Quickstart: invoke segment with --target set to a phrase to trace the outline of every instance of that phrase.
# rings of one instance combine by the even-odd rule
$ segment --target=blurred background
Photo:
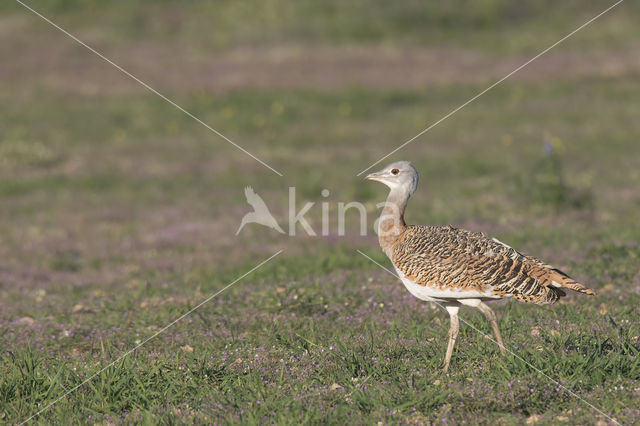
[[[329,201],[335,219],[337,201],[361,201],[368,207],[370,226],[387,189],[355,175],[612,4],[608,1],[501,0],[426,2],[273,0],[163,1],[33,0],[27,4],[285,175],[281,178],[15,2],[0,4],[0,313],[7,325],[6,341],[17,347],[33,341],[55,354],[92,351],[81,343],[58,346],[42,336],[73,328],[82,337],[128,318],[131,330],[167,320],[282,247],[291,260],[274,267],[267,281],[285,287],[306,277],[317,284],[336,271],[367,270],[381,281],[383,277],[350,249],[361,248],[382,262],[375,236],[359,237],[355,211],[345,237],[336,237],[337,223],[332,221],[332,235],[323,238],[289,237],[253,224],[234,236],[242,216],[252,209],[245,202],[243,187],[252,185],[286,230],[289,185],[297,187],[299,208],[307,201],[317,202],[307,221],[320,230],[320,202]],[[408,223],[450,224],[495,235],[507,243],[570,270],[590,286],[618,296],[638,293],[640,178],[640,4],[628,0],[374,168],[393,160],[410,159],[421,174],[421,184],[407,211]],[[149,316],[136,311],[146,306],[164,306]],[[122,344],[137,340],[132,330]],[[340,283],[340,276],[331,275],[328,282]],[[101,318],[82,313],[101,311]]]
[[[78,281],[106,281],[129,275],[131,264],[154,262],[153,273],[185,265],[185,258],[208,264],[266,253],[284,240],[260,227],[248,227],[239,240],[232,235],[247,209],[242,188],[251,184],[286,226],[287,186],[297,186],[299,198],[320,202],[323,187],[332,191],[328,201],[369,201],[373,219],[386,194],[382,188],[356,177],[357,173],[607,7],[607,1],[455,1],[445,3],[406,1],[390,6],[385,1],[319,2],[308,1],[112,2],[59,0],[30,3],[35,9],[284,174],[282,179],[15,2],[2,5],[0,179],[3,274],[8,281],[21,281],[26,273],[42,274],[47,281],[70,271]],[[421,173],[422,185],[407,214],[412,223],[452,223],[486,231],[517,231],[524,243],[531,233],[547,232],[571,252],[584,245],[572,236],[582,227],[604,239],[630,231],[639,199],[638,80],[640,65],[636,3],[630,2],[598,20],[384,162],[410,158]],[[307,217],[319,224],[319,209]],[[108,260],[125,255],[127,262]],[[284,244],[304,244],[287,238]]]

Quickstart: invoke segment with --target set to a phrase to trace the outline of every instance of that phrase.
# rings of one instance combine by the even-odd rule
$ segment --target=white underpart
[[[404,274],[394,266],[399,277],[409,292],[414,296],[419,299],[432,302],[440,302],[448,300],[465,299],[496,299],[501,297],[491,293],[492,287],[491,285],[484,293],[476,290],[465,290],[458,288],[442,288],[444,289],[420,285],[406,278]]]
[[[463,299],[459,301],[461,304],[472,307],[478,307],[482,302],[482,300],[480,299]]]

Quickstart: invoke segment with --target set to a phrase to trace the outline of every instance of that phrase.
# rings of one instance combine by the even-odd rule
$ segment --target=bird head
[[[418,174],[416,170],[409,161],[398,161],[390,164],[378,172],[372,173],[366,176],[366,179],[380,182],[388,186],[391,190],[402,189],[407,191],[409,195],[412,195],[416,190],[418,182]]]

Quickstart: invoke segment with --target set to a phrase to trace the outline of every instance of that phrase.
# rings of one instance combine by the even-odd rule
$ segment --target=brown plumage
[[[512,248],[483,234],[451,227],[421,226],[406,226],[392,245],[392,260],[395,266],[409,279],[419,285],[440,288],[472,289],[488,294],[487,298],[500,297],[511,297],[523,302],[541,304],[553,303],[560,297],[565,296],[562,287],[592,295],[593,291],[576,282],[563,272],[533,257],[523,255]]]
[[[550,304],[565,296],[564,288],[591,295],[595,293],[559,270],[533,257],[522,254],[496,239],[487,237],[483,234],[450,227],[424,226],[406,226],[404,219],[404,211],[409,198],[417,188],[418,174],[409,162],[404,161],[391,164],[381,171],[368,175],[368,179],[379,181],[391,188],[378,225],[379,245],[391,260],[402,282],[413,295],[423,300],[441,303],[449,313],[451,321],[444,370],[448,370],[459,327],[458,310],[461,305],[478,308],[490,322],[500,350],[504,355],[505,349],[495,315],[484,301],[511,297],[522,302],[540,304]]]

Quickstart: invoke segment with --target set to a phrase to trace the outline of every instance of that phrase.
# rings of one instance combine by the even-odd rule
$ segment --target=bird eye
[[[391,170],[391,172],[393,175],[397,175],[399,173],[399,169],[397,168],[395,168]]]

